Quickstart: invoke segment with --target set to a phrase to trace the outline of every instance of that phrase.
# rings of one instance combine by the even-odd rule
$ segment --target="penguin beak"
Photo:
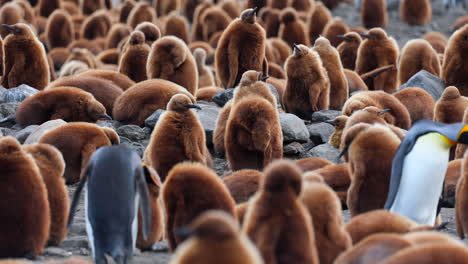
[[[271,77],[267,75],[265,76],[264,76],[259,80],[263,82],[264,82],[269,78]]]
[[[7,24],[3,24],[1,25],[8,29],[14,34],[18,34],[21,33],[21,29],[17,27],[14,27]]]
[[[175,232],[175,235],[182,239],[180,240],[185,240],[192,236],[194,233],[190,228],[186,227],[180,227],[182,228],[178,228]]]
[[[199,105],[193,104],[188,104],[187,103],[186,108],[190,108],[188,109],[192,108],[200,110],[202,110],[202,109]]]
[[[363,33],[359,33],[360,36],[364,38],[370,39],[374,39],[375,37],[371,35]]]
[[[259,9],[259,7],[257,6],[253,8],[253,14],[257,14]]]
[[[295,43],[293,43],[293,53],[296,55],[301,55],[302,53],[302,52],[299,46]]]
[[[343,35],[336,35],[337,37],[347,42],[351,41],[351,39]]]
[[[387,108],[385,109],[383,109],[380,113],[379,111],[379,115],[382,115],[386,113],[391,111],[391,109]]]
[[[260,8],[256,7],[254,8],[249,12],[246,14],[247,19],[248,18],[256,15],[256,14],[259,9]]]
[[[461,131],[459,132],[457,142],[464,144],[468,144],[468,125],[465,125]]]
[[[103,114],[99,116],[100,119],[113,120],[111,116],[110,118],[110,116],[106,114]]]
[[[334,120],[325,120],[324,123],[327,123],[331,125],[334,125]]]

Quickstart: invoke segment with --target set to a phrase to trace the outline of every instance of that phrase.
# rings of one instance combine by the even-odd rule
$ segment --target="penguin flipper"
[[[142,213],[143,227],[142,229],[143,233],[143,237],[146,241],[150,232],[151,222],[151,213],[150,199],[148,187],[146,181],[146,177],[151,177],[150,172],[146,166],[142,166],[142,168],[137,168],[136,182],[137,190],[140,196],[140,201],[141,205],[140,208]]]
[[[70,208],[69,214],[67,227],[68,229],[70,228],[75,214],[76,208],[78,205],[81,193],[94,164],[90,161],[87,166],[84,172],[83,173],[82,178],[76,190],[75,191],[73,199]]]

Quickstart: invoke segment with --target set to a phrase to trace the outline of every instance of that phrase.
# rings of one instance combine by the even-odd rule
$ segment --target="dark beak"
[[[385,109],[383,109],[380,113],[379,111],[379,115],[382,115],[386,113],[391,111],[391,109],[387,108]]]
[[[334,125],[334,120],[325,120],[324,123],[328,123],[329,124]]]
[[[259,80],[263,82],[264,82],[269,78],[271,77],[267,75],[265,76],[264,76]]]
[[[374,36],[367,34],[363,33],[359,33],[360,36],[364,38],[370,39],[374,39]]]
[[[346,146],[345,146],[343,150],[342,151],[338,156],[338,160],[339,159],[345,155],[348,151],[350,146],[350,144]]]
[[[185,240],[189,238],[193,235],[193,231],[190,228],[186,227],[180,227],[182,228],[178,228],[175,232],[175,235],[181,239],[181,240]]]
[[[192,108],[202,110],[202,109],[199,105],[193,104],[188,104],[187,103],[186,108]]]
[[[343,40],[348,42],[352,40],[344,35],[336,35],[337,37]]]
[[[103,114],[99,116],[100,119],[113,120],[112,117],[106,114]]]
[[[257,6],[253,8],[253,14],[257,14],[259,10],[259,7]]]
[[[21,33],[21,29],[16,27],[11,26],[7,24],[3,24],[1,25],[8,29],[14,34],[18,34]]]

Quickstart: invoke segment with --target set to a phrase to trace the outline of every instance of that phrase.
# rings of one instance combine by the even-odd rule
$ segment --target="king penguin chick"
[[[428,0],[401,0],[399,7],[399,11],[401,19],[406,23],[410,25],[422,25],[426,24],[430,22],[432,17],[432,11],[431,2]]]
[[[393,160],[389,193],[384,209],[406,216],[418,223],[432,226],[435,225],[436,217],[440,209],[439,205],[445,176],[449,160],[449,156],[450,148],[459,142],[464,144],[468,143],[468,125],[464,123],[456,123],[448,125],[427,120],[421,120],[412,126],[397,151]],[[427,153],[431,153],[431,155],[424,155]]]
[[[465,26],[456,31],[450,38],[445,51],[444,55],[444,59],[442,67],[441,79],[443,79],[447,86],[453,86],[457,87],[460,91],[461,95],[468,96],[468,75],[466,74],[466,70],[468,66],[468,25]]]
[[[309,38],[310,43],[315,43],[315,41],[322,33],[328,22],[332,20],[332,16],[330,11],[324,6],[322,2],[316,2],[314,9],[310,14],[307,19],[307,30]]]
[[[338,53],[339,51],[341,61],[343,65],[343,68],[353,70],[355,69],[357,54],[358,49],[362,41],[362,40],[359,34],[354,32],[349,32],[343,35],[339,35],[338,37],[343,39],[343,42],[337,47]]]
[[[46,37],[47,41],[47,45],[49,50],[59,47],[67,47],[75,38],[75,34],[72,19],[68,13],[63,10],[58,9],[52,13],[47,21],[45,32]]]
[[[206,52],[203,48],[198,48],[193,51],[193,53],[197,66],[199,78],[198,76],[198,87],[201,88],[206,87],[215,86],[215,82],[213,72],[210,68],[206,66]]]
[[[176,94],[170,100],[167,105],[167,112],[162,115],[156,125],[152,133],[148,147],[145,152],[145,161],[156,170],[162,181],[163,181],[173,166],[182,161],[190,161],[199,162],[205,165],[211,165],[211,157],[205,142],[205,134],[201,124],[194,112],[190,111],[191,108],[201,109],[201,107],[192,103],[192,99],[185,95],[181,94]],[[184,124],[182,127],[178,124]]]
[[[389,65],[397,65],[397,60],[399,53],[397,42],[392,38],[387,36],[386,32],[380,28],[373,28],[366,34],[361,34],[362,37],[366,38],[359,47],[356,63],[356,72],[361,75],[381,67]],[[381,74],[374,78],[366,82],[369,90],[383,90],[390,93],[397,89],[397,69],[395,69]]]
[[[265,31],[256,21],[256,14],[259,9],[247,9],[242,12],[240,18],[233,20],[222,34],[215,53],[215,64],[216,72],[224,88],[233,88],[238,84],[244,72],[249,70],[262,71],[266,77],[267,73],[264,69],[266,66],[265,57],[266,35]]]
[[[461,96],[460,91],[455,87],[451,86],[446,88],[435,105],[434,114],[434,121],[449,124],[451,123],[462,122],[464,114],[464,112],[468,107],[468,98],[464,96]]]
[[[179,230],[191,223],[194,219],[207,210],[222,210],[235,217],[235,202],[221,180],[214,171],[199,163],[195,162],[183,162],[174,166],[167,176],[166,182],[164,183],[162,191],[162,201],[164,202],[165,214],[165,235],[168,241],[170,250],[174,251],[180,243],[184,241],[186,237],[180,235]]]
[[[344,22],[340,17],[335,17],[327,23],[322,33],[323,37],[327,38],[334,47],[338,47],[343,41],[339,36],[339,35],[343,35],[347,33],[349,30],[347,26]]]
[[[150,80],[156,78],[171,81],[184,87],[193,95],[195,95],[198,85],[198,75],[196,63],[194,58],[187,46],[183,41],[176,37],[170,36],[166,36],[153,43],[147,62],[147,76]]]
[[[310,46],[310,42],[306,31],[306,27],[304,23],[300,19],[295,9],[290,7],[283,10],[280,15],[281,23],[278,33],[278,37],[286,42],[291,47],[293,47],[293,44],[302,44],[306,46]]]
[[[264,170],[265,176],[262,181],[259,192],[251,199],[244,219],[243,232],[248,235],[257,247],[266,263],[276,263],[280,264],[293,263],[303,263],[318,264],[319,260],[315,242],[312,220],[303,204],[300,202],[299,197],[302,187],[302,178],[300,169],[290,161],[280,160],[272,163]]]
[[[414,39],[407,42],[403,48],[399,59],[398,72],[398,77],[400,85],[405,84],[410,78],[421,70],[424,70],[436,76],[440,76],[441,66],[440,61],[437,53],[427,41],[422,39]]]
[[[361,22],[364,27],[369,28],[380,27],[384,27],[387,25],[388,21],[387,9],[386,0],[362,0],[361,9]]]
[[[461,162],[462,162],[461,171],[461,175],[456,186],[455,203],[455,218],[457,234],[461,239],[465,239],[465,234],[468,233],[468,217],[467,213],[468,203],[467,204],[468,199],[467,194],[468,187],[467,183],[468,173],[468,154],[465,154]]]
[[[178,231],[189,238],[176,250],[170,264],[215,264],[219,263],[228,264],[262,264],[264,263],[259,252],[245,234],[240,234],[239,225],[232,216],[222,211],[216,210],[210,210],[203,213],[199,216],[186,227]]]
[[[303,119],[310,119],[313,112],[329,109],[330,99],[330,82],[325,68],[317,52],[310,50],[305,45],[298,45],[294,47],[293,54],[288,58],[285,64],[285,68],[287,76],[287,83],[282,99],[284,106],[286,112],[294,114]]]
[[[432,96],[422,88],[412,87],[408,87],[393,94],[407,109],[410,115],[412,124],[420,120],[433,120],[435,106],[435,102]]]
[[[4,24],[2,25],[11,31],[11,34],[6,37],[3,42],[4,55],[2,85],[6,88],[13,88],[22,84],[26,84],[39,90],[44,89],[50,81],[50,70],[47,57],[43,45],[35,36],[30,26],[22,23],[18,23],[12,26]]]
[[[120,58],[118,71],[123,74],[127,76],[135,82],[139,82],[143,81],[147,79],[147,74],[146,67],[148,56],[150,52],[150,47],[146,44],[145,39],[145,35],[139,31],[135,31],[130,34],[125,51],[123,53]]]
[[[318,53],[322,61],[323,65],[327,72],[328,77],[330,81],[330,90],[329,101],[330,99],[329,109],[334,110],[340,110],[348,98],[348,84],[347,79],[344,73],[343,68],[338,51],[331,44],[329,40],[323,37],[319,37],[315,42],[313,49],[315,51]]]

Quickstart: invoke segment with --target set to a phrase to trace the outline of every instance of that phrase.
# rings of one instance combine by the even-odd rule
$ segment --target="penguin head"
[[[128,43],[131,45],[139,45],[145,43],[145,36],[143,32],[139,31],[136,31],[132,32],[129,38]]]
[[[217,210],[208,210],[203,213],[196,218],[189,226],[183,227],[176,231],[176,235],[180,237],[184,240],[188,238],[192,237],[203,240],[220,241],[228,240],[234,238],[238,236],[239,229],[238,225],[232,216],[223,211]]]
[[[8,136],[10,137],[0,137],[0,152],[2,156],[10,156],[18,152],[22,151],[22,149],[20,144],[15,138]]]
[[[344,129],[344,128],[349,117],[344,115],[341,115],[332,120],[328,120],[324,122],[332,125],[336,128],[334,129]]]
[[[358,33],[354,32],[349,32],[343,35],[337,35],[337,37],[345,41],[345,42],[354,43],[358,43],[362,42],[362,38],[361,37]]]
[[[293,46],[293,56],[297,58],[307,55],[309,52],[309,48],[307,46],[300,44],[299,45],[294,43]]]
[[[329,40],[326,38],[322,36],[318,37],[320,38],[317,38],[314,44],[314,47],[329,48],[331,48],[331,44]]]
[[[456,31],[453,35],[454,37],[452,38],[457,39],[458,39],[457,43],[459,47],[466,48],[468,48],[468,25],[465,25]]]
[[[18,24],[10,25],[6,24],[2,24],[2,26],[8,29],[14,36],[28,38],[33,38],[35,35],[32,29],[27,24],[21,23],[16,23]]]
[[[177,94],[173,96],[172,97],[168,103],[167,108],[168,111],[184,112],[190,110],[188,109],[193,108],[201,110],[202,108],[199,106],[193,103],[191,98],[184,94]]]
[[[255,83],[260,80],[261,80],[262,76],[262,72],[258,72],[253,70],[250,70],[243,73],[241,79],[239,83],[239,87],[244,87],[249,86]]]
[[[377,41],[382,40],[387,38],[387,35],[385,31],[381,28],[373,28],[369,30],[367,34],[363,33],[358,34],[360,35],[360,36],[369,40],[373,40]]]
[[[302,172],[293,162],[285,160],[278,160],[271,163],[266,167],[264,171],[265,175],[264,179],[262,183],[262,190],[266,192],[273,193],[285,193],[292,192],[296,197],[300,194],[302,186]]]
[[[99,102],[97,100],[93,99],[91,100],[89,100],[86,105],[86,110],[89,117],[93,120],[98,120],[102,119],[111,120],[113,119],[108,115],[107,115],[105,107]]]
[[[247,9],[242,12],[240,16],[241,20],[246,23],[252,24],[256,23],[256,14],[260,8],[256,7],[252,9]]]

